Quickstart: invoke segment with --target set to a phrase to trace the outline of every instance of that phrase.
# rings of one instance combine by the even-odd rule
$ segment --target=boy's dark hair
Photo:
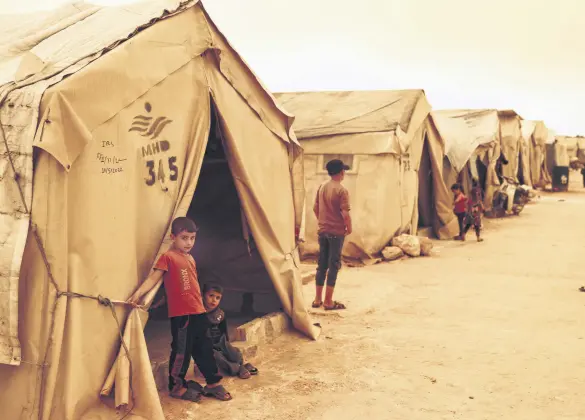
[[[462,191],[462,186],[458,183],[456,183],[451,186],[451,190],[454,191],[459,190],[457,191]]]
[[[221,286],[213,283],[208,283],[204,285],[203,291],[203,295],[204,295],[212,291],[214,291],[222,295],[223,295],[224,290],[223,289]]]
[[[178,217],[172,221],[171,232],[174,235],[178,235],[183,232],[194,233],[198,231],[198,227],[190,218],[186,217]]]

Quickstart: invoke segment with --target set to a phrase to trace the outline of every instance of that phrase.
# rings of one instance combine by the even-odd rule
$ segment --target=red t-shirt
[[[206,312],[204,306],[198,279],[195,261],[191,255],[182,253],[176,250],[169,250],[160,257],[154,268],[165,272],[163,278],[168,308],[168,316],[172,317],[201,314]]]
[[[467,197],[463,194],[461,194],[455,199],[454,208],[454,212],[457,213],[466,213],[467,211],[468,201]]]

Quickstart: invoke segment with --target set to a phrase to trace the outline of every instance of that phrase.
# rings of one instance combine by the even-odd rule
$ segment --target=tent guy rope
[[[41,255],[50,281],[54,288],[56,293],[52,311],[47,347],[42,363],[38,363],[27,361],[19,361],[26,364],[35,365],[41,368],[41,374],[42,378],[39,399],[41,407],[43,403],[46,372],[46,369],[49,365],[47,360],[52,346],[55,323],[55,314],[58,303],[63,296],[71,298],[83,298],[97,301],[99,304],[110,308],[113,317],[116,323],[119,337],[129,363],[130,371],[129,383],[131,400],[131,406],[121,418],[122,419],[126,418],[132,411],[135,405],[134,392],[132,382],[133,363],[128,347],[124,339],[122,327],[115,310],[115,305],[120,305],[131,306],[135,308],[138,306],[122,301],[112,300],[101,295],[95,296],[60,290],[54,277],[41,239],[36,225],[31,223],[31,229]],[[16,185],[20,195],[22,205],[26,214],[30,216],[31,212],[27,204],[25,194],[19,182],[21,176],[16,169],[13,156],[9,146],[2,122],[0,120],[0,135],[6,149],[6,155],[10,164],[13,174],[13,179]],[[7,95],[0,102],[0,107],[3,105]],[[42,416],[42,411],[39,411],[39,416]]]

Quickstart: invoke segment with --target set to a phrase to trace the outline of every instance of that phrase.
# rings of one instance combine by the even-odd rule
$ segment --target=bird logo
[[[128,132],[138,132],[142,137],[146,137],[155,140],[162,132],[165,127],[173,121],[163,116],[153,120],[153,117],[149,115],[152,111],[152,107],[150,103],[146,102],[144,107],[147,115],[139,115],[135,116]]]

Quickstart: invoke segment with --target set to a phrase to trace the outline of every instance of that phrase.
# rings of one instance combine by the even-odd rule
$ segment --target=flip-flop
[[[581,292],[585,292],[585,286],[583,286],[579,288],[580,293]]]
[[[249,379],[251,376],[251,372],[243,365],[242,365],[239,370],[238,373],[238,377],[241,379]]]
[[[173,398],[188,401],[195,402],[199,402],[201,399],[201,392],[197,392],[196,390],[189,388],[187,388],[185,393],[181,395],[176,394],[172,393],[169,395]]]
[[[244,367],[248,370],[251,375],[257,375],[259,372],[257,368],[255,367],[250,363],[246,363],[245,365],[244,363]]]
[[[197,392],[202,393],[203,391],[203,386],[197,382],[192,380],[190,380],[186,382],[186,384],[188,389],[191,389]]]
[[[204,395],[209,397],[213,397],[221,401],[228,401],[232,399],[232,397],[230,393],[226,391],[226,390],[222,385],[218,385],[220,386],[212,387],[206,386],[203,391]]]
[[[319,308],[324,304],[321,302],[318,303],[314,301],[312,304],[312,308],[316,308],[315,309]]]
[[[335,301],[333,302],[333,306],[327,307],[328,306],[324,306],[324,308],[326,311],[337,310],[342,310],[346,309],[346,306],[342,303]]]

